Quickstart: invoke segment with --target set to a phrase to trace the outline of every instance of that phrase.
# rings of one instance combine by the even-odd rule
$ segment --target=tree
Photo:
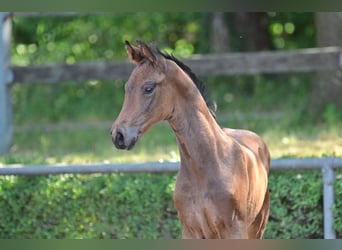
[[[211,48],[212,52],[217,53],[228,52],[230,49],[229,33],[229,29],[225,19],[225,13],[221,12],[215,12],[210,15],[211,23]]]
[[[342,106],[342,70],[335,70],[333,71],[326,71],[317,73],[316,80],[314,84],[313,89],[306,108],[305,113],[310,117],[316,119],[322,119],[322,115],[331,107],[335,110],[341,110]],[[318,47],[335,46],[342,46],[342,12],[329,12],[327,13],[316,13],[315,17],[316,27],[316,39]]]
[[[215,12],[210,14],[211,32],[211,48],[212,52],[217,53],[240,50],[245,51],[252,51],[269,50],[273,49],[271,36],[269,33],[269,18],[266,12],[243,12],[231,13]]]
[[[243,50],[250,51],[270,50],[273,48],[272,44],[272,40],[269,31],[269,18],[266,12],[238,12],[233,14],[233,22],[241,39]]]

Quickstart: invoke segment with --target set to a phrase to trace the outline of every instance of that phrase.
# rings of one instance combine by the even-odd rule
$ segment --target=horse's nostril
[[[121,132],[117,132],[116,137],[116,141],[120,142],[120,143],[124,141],[124,137],[122,133]]]
[[[122,132],[118,129],[116,132],[115,138],[114,141],[115,146],[120,149],[124,149],[125,147],[124,136]]]

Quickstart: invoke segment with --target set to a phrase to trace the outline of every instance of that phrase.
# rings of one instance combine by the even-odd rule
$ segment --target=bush
[[[111,174],[109,175],[68,175],[32,177],[0,177],[0,237],[16,239],[21,238],[146,238],[152,239],[159,238],[181,238],[181,228],[172,198],[175,179],[175,174]],[[270,219],[265,233],[264,238],[323,238],[322,189],[321,175],[319,171],[305,172],[284,171],[271,173],[269,182],[271,194],[271,204]],[[336,224],[337,236],[341,236],[342,229],[341,212],[341,203],[337,198],[336,207]],[[336,182],[336,197],[342,193],[342,183]]]
[[[6,238],[172,238],[179,237],[180,228],[172,199],[172,184],[174,177],[170,175],[155,175],[151,174],[133,175],[121,175],[94,175],[90,176],[74,175],[67,175],[43,177],[4,177],[0,179],[1,187],[0,198],[0,238]]]
[[[271,197],[270,218],[268,226],[264,238],[323,238],[323,217],[322,182],[321,173],[318,171],[309,172],[297,171],[282,171],[280,172],[270,174],[269,181]]]

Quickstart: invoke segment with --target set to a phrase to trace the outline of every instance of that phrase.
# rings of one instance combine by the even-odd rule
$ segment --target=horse
[[[131,150],[139,139],[158,122],[164,120],[168,121],[176,137],[180,155],[180,168],[177,175],[173,199],[182,227],[182,238],[209,239],[262,239],[268,220],[270,203],[268,184],[268,175],[270,167],[270,153],[264,141],[255,133],[250,131],[220,127],[215,118],[212,102],[208,101],[205,89],[202,81],[198,79],[191,69],[175,57],[141,41],[137,40],[137,47],[125,40],[125,48],[130,60],[135,66],[125,85],[125,94],[122,108],[111,128],[112,141],[117,149]]]

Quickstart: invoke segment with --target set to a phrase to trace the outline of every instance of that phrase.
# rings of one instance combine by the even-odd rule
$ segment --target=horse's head
[[[112,126],[111,130],[112,140],[116,148],[130,150],[141,136],[150,128],[159,121],[167,119],[172,112],[172,89],[166,82],[165,72],[166,66],[166,60],[160,54],[156,53],[143,42],[137,40],[139,47],[135,47],[126,41],[125,45],[130,61],[136,65],[136,66],[125,85],[125,96],[123,105],[120,113]]]

